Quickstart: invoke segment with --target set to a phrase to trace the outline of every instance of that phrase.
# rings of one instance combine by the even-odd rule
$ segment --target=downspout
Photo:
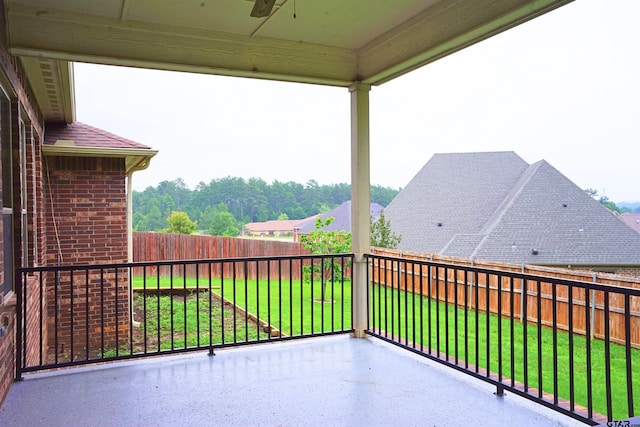
[[[132,179],[133,171],[129,171],[126,176],[127,182],[127,188],[126,211],[127,233],[127,260],[129,263],[133,262],[133,246],[132,213]]]
[[[127,260],[129,263],[133,262],[133,229],[132,220],[133,215],[132,208],[133,203],[132,192],[133,194],[132,185],[132,176],[134,172],[143,170],[149,167],[151,158],[157,154],[157,151],[153,150],[149,150],[149,153],[137,159],[135,163],[131,166],[127,166],[126,171],[127,188],[126,191],[126,212],[127,234]],[[126,161],[127,165],[129,162],[127,159]]]
[[[155,156],[158,151],[149,151],[149,155],[142,157],[134,166],[126,168],[126,178],[127,182],[126,195],[126,206],[127,240],[127,262],[129,263],[133,262],[133,230],[132,221],[133,213],[132,204],[133,200],[132,193],[133,193],[132,178],[134,172],[146,169],[149,166],[151,157]],[[129,293],[129,314],[132,324],[136,327],[140,325],[140,323],[134,319],[133,302],[133,296],[131,290]],[[129,289],[132,289],[131,284]]]
[[[127,233],[127,262],[129,263],[133,262],[133,241],[132,218],[132,175],[135,170],[127,171],[126,177],[127,181],[126,198],[126,211]],[[133,301],[132,284],[129,284],[129,317],[134,327],[138,327],[141,323],[134,319]]]

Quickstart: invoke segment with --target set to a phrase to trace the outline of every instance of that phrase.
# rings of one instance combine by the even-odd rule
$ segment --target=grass
[[[322,296],[323,289],[319,282],[305,283],[298,281],[290,281],[243,279],[236,281],[235,286],[232,279],[210,279],[200,280],[200,284],[193,278],[174,278],[173,289],[186,289],[191,292],[209,290],[209,285],[214,294],[222,296],[233,304],[259,317],[261,321],[278,329],[283,335],[296,336],[335,331],[347,330],[351,328],[351,282],[345,279],[345,284],[328,282],[323,301]],[[159,298],[152,291],[158,288],[157,277],[133,277],[133,288],[152,290],[147,301]],[[236,313],[225,322],[246,323],[247,318],[241,313]],[[169,278],[160,278],[160,290],[172,288]],[[181,318],[184,324],[184,312]],[[217,317],[218,313],[211,317]]]
[[[242,341],[254,341],[267,335],[253,322],[248,322],[233,324],[231,320],[234,315],[234,310],[230,308],[223,309],[221,303],[213,298],[209,299],[209,292],[190,292],[183,295],[169,296],[148,295],[144,297],[138,294],[134,299],[134,312],[142,314],[139,318],[142,327],[134,332],[134,340],[137,344],[139,350],[155,351],[184,348],[201,347],[211,344],[235,343]]]
[[[570,364],[570,354],[569,333],[558,331],[555,337],[552,329],[529,324],[525,326],[517,319],[512,323],[510,319],[486,314],[439,302],[401,291],[382,288],[382,293],[375,287],[372,296],[376,306],[370,315],[375,316],[373,327],[410,345],[448,354],[454,364],[457,356],[461,364],[466,359],[470,366],[486,369],[489,361],[489,371],[497,374],[502,370],[503,378],[510,378],[525,384],[525,375],[529,388],[541,389],[550,394],[569,400],[571,395],[570,385],[572,375],[574,384],[573,395],[576,403],[587,407],[587,339],[581,335],[573,334],[573,365]],[[625,346],[612,343],[610,349],[612,415],[615,419],[628,418],[626,360]],[[607,414],[605,366],[605,341],[593,339],[590,343],[592,398],[593,410]],[[640,365],[640,350],[631,349],[632,366],[635,371],[632,377],[634,408],[640,407],[640,375],[637,370]],[[554,383],[554,372],[557,379],[557,389]],[[557,350],[554,362],[554,346]],[[465,321],[468,328],[465,335]],[[512,374],[511,369],[512,360],[514,369]],[[538,358],[540,348],[540,364]]]
[[[345,279],[344,284],[328,282],[323,301],[322,294],[322,286],[318,283],[302,283],[298,281],[267,281],[243,280],[238,287],[226,283],[220,288],[220,293],[227,299],[257,315],[264,321],[276,327],[285,335],[296,336],[351,329],[351,283]]]
[[[535,325],[523,325],[517,319],[512,323],[509,319],[464,309],[411,294],[388,289],[380,294],[378,288],[373,288],[372,299],[382,306],[372,311],[373,329],[415,347],[449,355],[451,362],[468,363],[472,369],[489,369],[493,374],[502,371],[502,376],[548,393],[569,400],[573,391],[575,403],[587,407],[587,340],[578,334],[573,334],[573,366],[569,362],[569,333],[558,331],[555,337],[552,329]],[[341,285],[328,283],[325,299],[331,301],[321,303],[321,284],[302,284],[298,281],[237,280],[234,286],[232,279],[212,279],[210,287],[218,293],[291,337],[351,328],[351,283],[345,280],[343,293]],[[610,349],[612,415],[615,419],[628,418],[627,396],[626,348],[612,343]],[[605,366],[605,348],[603,340],[591,340],[592,408],[597,412],[607,414]],[[214,342],[222,343],[222,339],[239,340],[263,339],[267,335],[250,335],[250,331],[242,329],[234,337],[232,332]],[[634,373],[632,386],[635,399],[634,408],[640,407],[640,374]],[[174,278],[174,288],[197,288],[198,284],[195,279]],[[185,315],[180,304],[174,304],[173,327],[184,321]],[[238,313],[226,317],[225,325],[245,325],[245,317]],[[636,372],[640,364],[640,350],[632,349],[632,367]],[[191,340],[196,340],[196,327],[191,320],[186,329]],[[171,322],[162,316],[160,331],[171,331]],[[147,289],[157,289],[157,278],[149,277],[146,284]],[[208,323],[206,309],[201,305],[200,324]],[[187,305],[186,318],[195,318],[196,309]],[[170,288],[169,278],[160,278],[160,288]],[[134,288],[142,288],[143,279],[136,276],[133,283]],[[157,330],[150,324],[148,328],[150,335],[157,336]],[[214,312],[212,318],[222,318],[220,312]],[[558,344],[554,361],[554,338]],[[208,333],[200,342],[208,342]],[[541,364],[537,361],[540,348]],[[570,389],[572,375],[574,388]],[[553,381],[557,376],[557,388]],[[199,288],[204,288],[202,279]],[[209,289],[208,278],[205,289]],[[158,299],[152,295],[147,298]],[[173,345],[182,345],[181,341]]]

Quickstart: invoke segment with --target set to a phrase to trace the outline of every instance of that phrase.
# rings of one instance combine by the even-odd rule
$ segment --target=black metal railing
[[[374,255],[368,255],[368,333],[495,385],[499,396],[507,390],[590,424],[637,416],[640,399],[640,290],[512,272],[435,262]],[[216,348],[339,333],[352,332],[352,254],[339,255],[239,258],[20,269],[18,276],[17,375],[38,370],[187,351],[208,350],[211,355]]]
[[[499,396],[507,390],[590,424],[637,417],[640,400],[640,290],[472,267],[374,255],[368,255],[368,333],[495,385]]]
[[[212,355],[215,348],[347,332],[352,331],[351,255],[341,255],[240,258],[32,268],[20,269],[17,287],[19,314],[18,312],[17,378],[23,373],[54,368],[153,355],[208,349]]]

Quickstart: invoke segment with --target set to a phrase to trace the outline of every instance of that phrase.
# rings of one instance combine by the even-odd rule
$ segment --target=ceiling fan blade
[[[275,4],[275,0],[256,0],[253,8],[249,16],[256,17],[265,17],[269,16]]]

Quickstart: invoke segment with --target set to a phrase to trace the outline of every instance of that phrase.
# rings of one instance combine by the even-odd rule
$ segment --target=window
[[[2,287],[2,293],[5,294],[13,290],[14,276],[13,253],[13,243],[14,239],[13,228],[13,189],[11,129],[11,104],[7,94],[0,90],[0,149],[2,173],[2,225],[3,233],[2,237],[3,251],[3,263],[4,271]]]
[[[21,119],[19,123],[20,151],[20,161],[21,169],[20,173],[21,181],[20,185],[22,205],[21,206],[21,220],[22,266],[24,267],[28,266],[28,238],[27,215],[27,203],[28,199],[27,188],[27,160],[26,139],[27,137],[25,124]]]

